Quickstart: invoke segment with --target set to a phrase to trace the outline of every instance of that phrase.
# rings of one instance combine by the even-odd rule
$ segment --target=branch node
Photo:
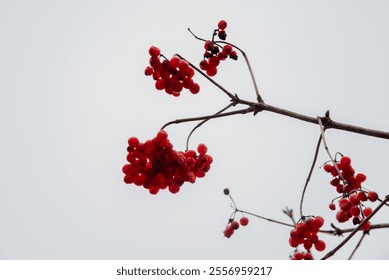
[[[321,119],[323,126],[323,127],[325,131],[330,124],[331,124],[332,120],[330,117],[330,112],[331,111],[327,110],[324,117],[321,117]]]

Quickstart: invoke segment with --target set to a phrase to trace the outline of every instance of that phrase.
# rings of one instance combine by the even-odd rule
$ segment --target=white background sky
[[[197,64],[201,59],[204,46],[187,32],[188,26],[201,37],[210,36],[218,21],[224,18],[228,23],[228,40],[242,47],[249,56],[264,99],[267,103],[313,116],[322,115],[328,108],[335,120],[388,131],[389,2],[385,1],[134,1],[1,1],[0,6],[0,242],[0,259],[287,259],[291,249],[288,244],[289,228],[251,218],[249,226],[238,230],[231,239],[224,238],[222,233],[231,211],[229,200],[221,192],[227,186],[240,208],[289,223],[282,210],[286,206],[297,211],[302,188],[309,170],[319,132],[319,127],[266,112],[256,115],[236,116],[207,123],[193,135],[191,146],[205,142],[215,162],[207,176],[193,184],[186,184],[176,196],[164,191],[153,197],[144,189],[124,184],[121,168],[125,162],[127,137],[136,136],[143,140],[152,138],[164,123],[174,119],[213,113],[228,104],[227,97],[197,74],[195,78],[201,85],[201,91],[196,97],[185,91],[179,99],[154,90],[152,80],[142,74],[148,61],[148,47],[156,44],[167,57],[177,52]],[[387,172],[388,141],[337,131],[327,131],[327,141],[332,152],[341,152],[351,157],[356,171],[367,173],[366,187],[376,190],[382,197],[388,193]],[[330,177],[316,167],[306,196],[305,213],[326,217],[325,229],[336,220],[326,205],[337,195],[329,184]],[[223,62],[215,79],[243,98],[256,100],[248,74],[241,56],[238,62],[230,61]],[[355,259],[389,259],[388,230],[374,230],[366,239],[356,255]],[[167,127],[175,149],[184,150],[186,137],[194,123]],[[354,239],[333,258],[346,259],[356,243]],[[330,250],[342,239],[323,235]],[[376,222],[389,222],[388,208],[375,217]],[[319,164],[329,159],[322,150],[319,156]]]

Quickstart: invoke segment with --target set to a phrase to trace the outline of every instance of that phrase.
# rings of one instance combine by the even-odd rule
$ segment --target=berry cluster
[[[335,166],[339,169],[339,174],[334,165],[328,164],[324,165],[323,169],[334,177],[329,183],[336,188],[337,192],[342,194],[338,201],[339,210],[336,214],[336,218],[338,222],[342,223],[346,222],[352,218],[352,221],[354,225],[360,224],[366,216],[367,217],[372,212],[372,208],[364,206],[363,202],[369,201],[373,202],[377,200],[378,196],[376,192],[369,191],[369,192],[363,190],[361,185],[366,179],[366,175],[361,173],[355,174],[355,171],[351,165],[351,160],[349,157],[343,156],[338,163],[337,161]],[[370,222],[368,221],[362,226],[361,230],[368,231],[370,228]],[[337,207],[333,200],[329,205],[329,208],[334,211]]]
[[[240,218],[239,222],[238,222],[234,220],[229,221],[229,223],[226,227],[226,228],[223,233],[225,237],[230,238],[233,234],[235,230],[239,229],[240,225],[243,226],[247,226],[249,222],[249,219],[246,217],[244,216]]]
[[[313,260],[313,257],[311,253],[307,251],[308,252],[298,251],[296,250],[290,258],[292,260]]]
[[[169,60],[165,58],[161,62],[160,57],[162,56],[159,48],[152,46],[149,50],[150,58],[149,63],[150,65],[146,67],[145,71],[145,75],[150,76],[155,80],[155,85],[156,89],[161,90],[165,90],[165,92],[176,97],[180,95],[181,91],[185,88],[189,90],[193,94],[197,94],[200,90],[200,86],[196,83],[192,79],[195,73],[194,69],[192,68],[186,60],[182,59],[177,56],[174,56]]]
[[[128,163],[123,166],[122,170],[125,175],[124,182],[128,184],[132,183],[138,186],[142,186],[152,194],[157,194],[160,190],[168,188],[171,193],[177,193],[185,182],[195,183],[197,177],[202,179],[209,170],[213,160],[211,156],[207,154],[207,147],[203,144],[199,144],[197,150],[198,154],[193,150],[189,150],[185,152],[179,151],[175,151],[168,138],[168,134],[162,129],[154,138],[143,143],[140,142],[138,138],[134,137],[129,138],[127,151],[128,151],[127,159]]]
[[[316,216],[315,218],[310,217],[306,217],[296,224],[294,229],[290,231],[289,243],[291,247],[298,247],[301,243],[306,250],[310,250],[314,246],[317,251],[321,251],[325,250],[326,246],[325,242],[319,239],[317,234],[324,223],[324,219],[320,216]]]
[[[208,76],[215,76],[217,73],[217,68],[221,61],[225,61],[228,57],[234,60],[238,59],[237,53],[230,44],[226,44],[222,47],[214,42],[213,40],[206,40],[204,44],[205,53],[204,54],[204,59],[200,63],[200,69],[206,72]],[[215,31],[220,39],[225,40],[226,36],[225,28],[227,27],[226,21],[222,20],[218,23],[218,27]]]

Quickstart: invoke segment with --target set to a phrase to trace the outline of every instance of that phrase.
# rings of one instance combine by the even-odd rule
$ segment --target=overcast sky
[[[320,127],[266,112],[210,121],[195,132],[190,143],[192,148],[203,141],[215,160],[206,177],[193,184],[185,184],[176,196],[165,190],[154,197],[142,188],[124,184],[121,167],[125,163],[127,139],[135,135],[143,141],[154,137],[164,123],[179,118],[212,114],[228,104],[228,98],[198,74],[194,76],[202,88],[196,96],[185,91],[178,99],[154,89],[153,81],[144,75],[149,46],[157,45],[168,58],[176,52],[196,64],[202,59],[203,43],[195,40],[186,29],[190,27],[198,36],[209,37],[220,18],[227,21],[228,40],[244,49],[249,57],[264,100],[269,104],[313,116],[322,115],[329,109],[334,120],[389,131],[389,78],[389,3],[385,1],[261,1],[36,1],[0,0],[0,226],[0,259],[286,259],[292,250],[288,244],[290,228],[251,218],[248,227],[239,229],[230,239],[223,237],[223,230],[232,211],[229,199],[221,193],[225,187],[229,188],[239,208],[285,222],[290,222],[282,212],[285,207],[293,208],[297,214],[301,193],[312,159]],[[365,186],[376,191],[383,197],[388,194],[387,171],[388,141],[337,131],[327,131],[327,142],[332,153],[341,152],[351,157],[356,170],[367,175]],[[326,217],[325,230],[334,219],[335,213],[328,210],[328,203],[337,195],[328,183],[331,178],[317,167],[306,194],[304,213]],[[221,64],[216,80],[243,98],[255,101],[255,94],[241,56],[237,62],[229,60]],[[372,231],[355,255],[355,259],[389,259],[388,229]],[[184,150],[186,137],[195,123],[169,126],[167,130],[176,150]],[[333,259],[347,259],[357,241],[357,237],[336,255]],[[386,206],[372,222],[389,222],[389,210]],[[322,235],[331,250],[342,238]],[[327,155],[321,149],[318,164],[328,161]],[[314,258],[323,256],[314,251]]]

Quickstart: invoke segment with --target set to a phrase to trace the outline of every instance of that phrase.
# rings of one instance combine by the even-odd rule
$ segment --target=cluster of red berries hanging
[[[165,58],[161,61],[160,57],[162,57],[160,49],[152,45],[149,50],[150,58],[149,63],[150,65],[146,67],[145,71],[145,75],[150,76],[155,80],[155,85],[156,89],[160,90],[164,90],[167,94],[175,96],[179,96],[181,92],[184,88],[188,89],[192,94],[197,94],[200,90],[200,86],[192,80],[195,73],[194,69],[191,67],[187,61],[177,56],[174,56],[169,60]]]
[[[247,226],[249,222],[249,219],[246,217],[244,216],[240,218],[239,222],[234,220],[230,220],[223,233],[225,237],[230,238],[236,230],[238,230],[240,226]]]
[[[304,217],[301,221],[296,224],[294,229],[290,231],[290,235],[289,242],[290,246],[296,248],[300,245],[303,245],[304,248],[309,251],[313,247],[318,251],[324,251],[326,247],[326,243],[318,237],[318,233],[320,229],[324,224],[324,220],[320,215],[315,217]]]
[[[235,220],[235,215],[237,211],[234,211],[233,215],[232,216],[229,220],[227,225],[223,233],[225,237],[230,238],[233,234],[234,232],[240,228],[240,226],[247,226],[249,222],[249,220],[246,216],[242,216],[239,221],[239,222]],[[223,193],[228,196],[229,194],[230,196],[230,192],[228,188],[227,188],[223,190]]]
[[[217,67],[219,66],[220,62],[226,60],[228,57],[234,60],[238,59],[237,53],[230,44],[226,44],[222,47],[213,40],[206,40],[204,44],[205,53],[204,54],[204,59],[200,63],[200,69],[206,72],[208,76],[215,76],[217,73]],[[218,24],[218,29],[215,29],[214,34],[217,34],[221,40],[225,40],[227,35],[226,34],[225,29],[227,26],[227,21],[221,20]]]
[[[168,133],[161,129],[153,139],[148,140],[144,143],[140,142],[138,138],[134,137],[129,138],[127,151],[128,151],[127,159],[128,163],[123,166],[122,170],[125,175],[124,182],[128,184],[134,184],[137,186],[142,186],[152,194],[156,194],[161,190],[168,188],[171,193],[175,193],[179,192],[181,186],[186,182],[194,183],[197,178],[202,178],[209,170],[213,160],[211,156],[207,154],[207,147],[203,144],[199,144],[197,148],[197,152],[193,150],[189,150],[185,152],[181,151],[175,151],[168,138]]]
[[[374,202],[379,198],[376,192],[363,190],[361,185],[366,179],[366,175],[361,173],[355,174],[355,170],[351,165],[351,158],[344,156],[336,163],[337,171],[333,164],[327,164],[323,167],[325,171],[331,174],[333,178],[330,182],[331,185],[335,187],[337,192],[342,194],[338,201],[338,205],[339,209],[336,214],[336,218],[338,222],[343,223],[348,221],[352,218],[353,225],[358,225],[372,212],[372,208],[366,206],[362,203],[367,201]],[[370,228],[370,220],[361,227],[361,230],[368,231]],[[329,205],[329,208],[334,211],[337,207],[333,200]]]

